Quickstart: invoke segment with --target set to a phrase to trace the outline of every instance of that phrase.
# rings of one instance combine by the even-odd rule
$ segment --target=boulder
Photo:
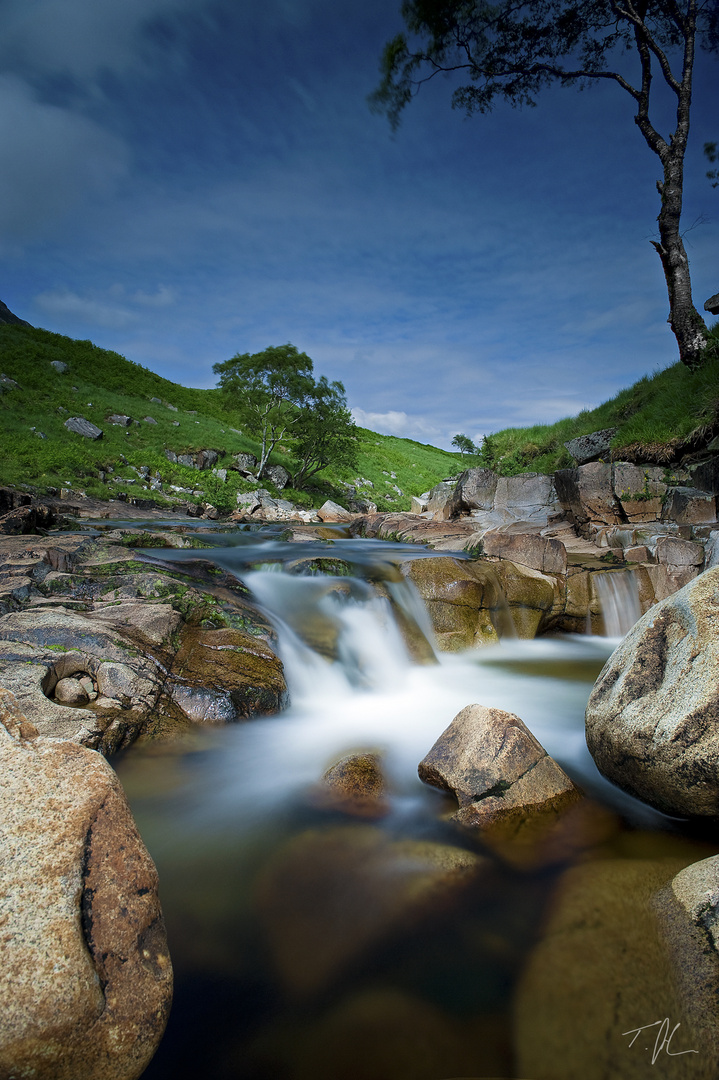
[[[464,890],[489,863],[488,859],[461,848],[426,840],[390,838],[381,828],[366,823],[302,832],[275,853],[259,877],[255,896],[256,910],[281,985],[293,998],[306,998],[328,990],[336,980],[401,930],[405,932],[439,907],[444,912],[464,895]]]
[[[542,536],[533,532],[515,532],[501,528],[485,532],[482,538],[482,551],[486,555],[499,557],[546,573],[565,574],[567,567],[567,553],[564,544],[559,540]]]
[[[666,520],[675,522],[679,524],[701,524],[712,523],[717,520],[717,503],[716,496],[712,493],[688,487],[681,486],[670,489],[669,494],[665,502],[662,517]]]
[[[336,503],[330,500],[326,500],[324,504],[317,510],[317,515],[321,521],[334,522],[349,522],[354,519],[354,515],[343,507]]]
[[[62,374],[68,371],[68,365],[64,362],[57,360],[49,362],[56,372]]]
[[[490,565],[443,557],[411,560],[402,564],[402,573],[412,581],[426,605],[440,651],[454,651],[498,642],[498,634],[495,624],[501,604],[502,594],[494,568]]]
[[[255,715],[272,714],[281,710],[287,702],[287,690],[281,662],[263,641],[242,630],[230,628],[209,630],[188,626],[184,630],[179,648],[174,658],[165,691],[193,723],[207,725],[231,723]]]
[[[203,449],[198,451],[195,457],[195,465],[197,469],[202,470],[210,469],[216,466],[219,456],[218,452],[212,449]]]
[[[516,715],[504,711],[475,704],[467,706],[454,719],[419,765],[419,777],[426,783],[452,793],[460,806],[450,819],[465,827],[488,832],[502,840],[533,839],[581,798],[581,793]]]
[[[450,520],[458,515],[461,509],[461,496],[456,486],[447,482],[441,482],[430,490],[427,502],[427,511],[433,513],[433,520],[438,521]]]
[[[719,495],[719,455],[715,455],[698,463],[692,473],[692,483],[695,488],[711,493],[715,495]]]
[[[637,622],[605,666],[590,695],[586,713],[586,731],[588,747],[600,771],[617,785],[668,814],[693,817],[715,817],[719,815],[719,622],[719,568],[706,571],[675,594],[655,605]]]
[[[127,427],[132,423],[132,417],[122,414],[113,414],[107,417],[107,422],[113,425]]]
[[[82,417],[70,417],[64,423],[65,428],[84,437],[94,440],[98,440],[103,437],[103,433],[101,429],[94,424]]]
[[[312,801],[317,805],[327,809],[337,810],[357,817],[372,818],[382,817],[389,812],[389,804],[385,797],[385,782],[381,767],[381,756],[375,753],[361,753],[348,755],[338,760],[324,773],[321,784],[312,792]]]
[[[157,420],[150,416],[146,416],[144,417],[143,418],[143,422],[153,425],[157,425]]]
[[[550,515],[560,509],[552,476],[536,473],[525,473],[515,476],[498,478],[494,502],[494,511],[511,520],[520,520],[546,524]]]
[[[57,524],[57,516],[53,508],[42,504],[19,506],[0,517],[0,534],[9,535],[33,534],[40,530],[50,529]]]
[[[255,472],[259,464],[258,460],[252,453],[238,453],[232,456],[235,463],[234,468],[243,473],[250,474]]]
[[[267,468],[265,472],[267,477],[274,485],[278,490],[282,490],[289,482],[291,478],[289,472],[283,467],[279,465],[272,465]]]
[[[716,1002],[706,1020],[699,1016],[676,983],[674,962],[663,932],[662,922],[653,909],[654,897],[682,867],[677,858],[648,858],[646,849],[656,850],[656,834],[635,857],[594,859],[570,868],[560,879],[542,937],[528,958],[513,1000],[516,1076],[557,1080],[607,1080],[647,1080],[658,1075],[683,1080],[712,1080],[716,1075],[716,1037],[702,1040],[701,1027],[716,1026]],[[671,1041],[666,1049],[659,1028],[669,1018],[663,1034]],[[696,972],[704,963],[699,950],[694,960]]]
[[[140,839],[120,785],[112,769],[101,756],[74,743],[42,738],[24,717],[12,695],[0,687],[0,768],[3,778],[0,819],[0,917],[3,927],[0,972],[3,1006],[0,1018],[0,1076],[31,1076],[37,1080],[135,1080],[144,1072],[163,1034],[171,1002],[172,975],[154,865]]]
[[[668,535],[658,537],[655,550],[657,562],[666,563],[676,567],[700,567],[704,560],[704,549],[702,544],[683,539],[679,537]]]
[[[617,428],[609,428],[590,433],[565,442],[564,446],[579,465],[582,465],[609,456],[611,448],[611,440],[617,432]]]
[[[594,462],[572,469],[566,469],[555,471],[554,478],[559,502],[570,521],[579,529],[590,521],[600,522],[604,524],[618,524],[625,519],[619,502],[615,497],[612,479],[612,465],[600,462]]]
[[[457,486],[463,507],[470,510],[480,510],[487,511],[492,510],[499,477],[492,470],[484,468],[474,468],[465,471],[458,477]]]

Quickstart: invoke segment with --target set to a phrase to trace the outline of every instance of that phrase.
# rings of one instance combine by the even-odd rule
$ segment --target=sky
[[[452,83],[441,78],[424,87],[393,134],[385,117],[371,113],[366,99],[378,82],[381,46],[403,27],[397,0],[91,0],[0,0],[0,299],[31,324],[110,348],[176,382],[195,387],[216,386],[213,363],[290,341],[314,360],[316,374],[342,381],[358,424],[446,448],[457,431],[476,440],[503,427],[547,423],[595,406],[639,378],[676,362],[676,343],[667,324],[668,302],[659,259],[649,241],[656,235],[658,163],[634,126],[632,100],[615,85],[544,91],[535,109],[496,108],[492,115],[468,119],[450,107]],[[696,75],[691,139],[686,161],[684,224],[697,308],[719,288],[719,193],[705,177],[704,141],[718,140],[719,61],[700,53]]]

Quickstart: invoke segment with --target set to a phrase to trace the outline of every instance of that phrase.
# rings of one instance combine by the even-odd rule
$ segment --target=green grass
[[[168,496],[171,484],[197,493],[178,496],[188,501],[210,502],[225,512],[235,507],[237,493],[258,486],[229,471],[225,484],[211,473],[169,463],[164,452],[190,453],[209,448],[219,452],[218,468],[229,466],[236,452],[259,453],[258,443],[242,429],[219,390],[184,388],[111,351],[43,330],[0,324],[0,372],[19,383],[18,390],[0,386],[0,483],[45,492],[51,488],[69,488],[97,498],[112,498],[121,493],[162,503],[164,493],[151,491],[135,470],[145,467],[160,478]],[[346,505],[348,483],[383,510],[408,510],[411,497],[472,465],[482,464],[506,476],[528,471],[549,473],[573,463],[563,444],[570,439],[602,428],[618,427],[612,450],[640,445],[653,454],[662,449],[670,453],[692,437],[714,437],[719,416],[719,322],[712,328],[709,361],[696,373],[679,363],[645,378],[598,407],[550,425],[505,429],[487,437],[477,458],[444,451],[431,446],[358,428],[358,468],[327,468],[306,491],[285,490],[281,495],[310,509],[330,498]],[[104,439],[93,442],[64,429],[65,419],[80,414],[104,430]],[[125,414],[140,422],[127,429],[106,423],[110,413]],[[271,461],[292,468],[287,454],[278,451]],[[61,375],[50,366],[53,359],[65,362],[69,369]]]
[[[240,431],[241,425],[218,390],[182,387],[113,352],[40,329],[0,325],[0,372],[19,383],[18,390],[0,386],[0,484],[32,488],[43,494],[50,488],[70,488],[96,498],[111,498],[120,493],[163,502],[163,492],[153,492],[135,470],[144,467],[160,477],[166,490],[171,484],[198,492],[182,499],[211,502],[224,512],[235,507],[237,493],[257,487],[231,471],[224,483],[208,470],[199,471],[167,461],[165,448],[180,454],[210,448],[220,452],[219,468],[231,465],[232,455],[239,452],[259,453],[257,441]],[[422,492],[462,467],[459,455],[414,442],[359,429],[359,469],[326,470],[308,491],[284,491],[282,495],[306,507],[319,506],[327,497],[346,503],[347,485],[362,477],[372,484],[357,486],[383,510],[409,509],[411,495]],[[103,440],[91,441],[66,430],[64,420],[78,414],[104,430]],[[106,422],[112,413],[125,414],[140,422],[126,429]],[[291,467],[291,460],[282,452],[274,454],[271,462]],[[57,359],[69,365],[61,375],[50,364]],[[403,491],[401,496],[391,487],[395,484]],[[144,421],[150,415],[156,424]]]
[[[491,468],[503,475],[513,475],[529,471],[548,473],[572,465],[573,461],[564,445],[566,441],[601,429],[616,427],[617,432],[612,441],[612,451],[616,457],[623,448],[635,452],[639,446],[645,449],[648,460],[671,461],[693,437],[699,444],[715,436],[719,415],[719,322],[711,328],[709,356],[702,368],[694,373],[680,362],[641,380],[593,410],[584,410],[575,417],[566,418],[551,425],[505,429],[486,437],[480,454],[473,462]]]

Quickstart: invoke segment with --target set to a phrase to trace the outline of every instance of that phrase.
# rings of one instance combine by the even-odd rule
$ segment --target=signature
[[[670,1030],[670,1020],[666,1018],[622,1033],[624,1035],[634,1035],[628,1046],[633,1046],[639,1035],[645,1031],[649,1031],[653,1028],[658,1028],[652,1050],[651,1063],[655,1063],[663,1049],[669,1056],[679,1056],[690,1053],[699,1053],[695,1050],[672,1051],[671,1046],[672,1039],[680,1026],[679,1022]],[[651,1049],[647,1045],[646,1050]]]

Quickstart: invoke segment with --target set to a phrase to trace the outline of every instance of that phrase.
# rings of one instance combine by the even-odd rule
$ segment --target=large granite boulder
[[[0,1016],[0,1076],[49,1080],[136,1080],[144,1071],[162,1036],[171,1003],[172,975],[154,865],[142,843],[116,775],[100,755],[74,743],[41,737],[21,712],[13,695],[0,687],[0,771],[4,777],[0,797],[0,920],[2,924],[0,981],[3,1005]]]
[[[667,813],[684,816],[717,817],[719,809],[719,568],[706,571],[677,592],[650,609],[636,624],[606,664],[591,693],[586,712],[586,731],[588,746],[600,771],[620,787]]]
[[[436,485],[430,490],[427,502],[427,511],[431,512],[435,521],[449,521],[460,513],[462,505],[461,491],[457,485],[444,481]]]
[[[494,502],[494,511],[508,520],[519,520],[546,524],[550,515],[561,509],[558,501],[553,477],[538,473],[526,473],[515,476],[498,478]]]

